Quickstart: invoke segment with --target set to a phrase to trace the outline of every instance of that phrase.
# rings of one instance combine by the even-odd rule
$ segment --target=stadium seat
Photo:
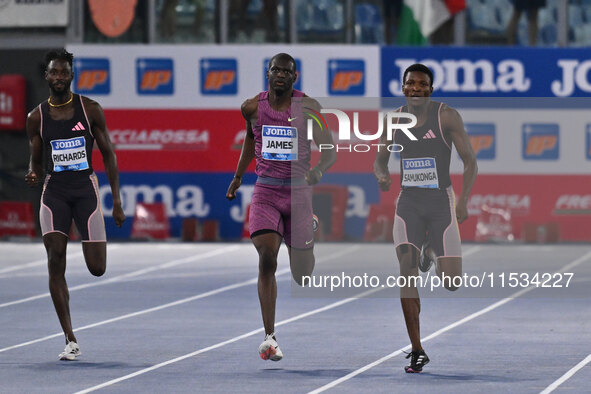
[[[568,25],[570,26],[577,27],[582,25],[583,23],[583,13],[581,8],[579,5],[571,4],[568,7]]]
[[[557,30],[556,25],[552,24],[546,24],[540,28],[540,43],[545,46],[549,46],[556,45],[557,41]]]
[[[337,41],[344,36],[345,28],[344,6],[336,0],[319,0],[315,1],[309,0],[302,0],[297,3],[296,20],[296,24],[300,41],[304,42],[325,41]]]
[[[366,3],[362,3],[355,6],[355,25],[354,29],[355,33],[355,43],[383,43],[383,24],[379,9],[374,4]]]
[[[250,0],[250,1],[246,10],[247,14],[250,16],[256,16],[260,14],[262,12],[263,8],[262,0]]]
[[[316,32],[321,34],[325,33],[329,34],[344,29],[344,10],[342,4],[341,4],[335,0],[319,0],[314,2],[313,3],[313,12],[312,16],[313,22],[313,27]]]

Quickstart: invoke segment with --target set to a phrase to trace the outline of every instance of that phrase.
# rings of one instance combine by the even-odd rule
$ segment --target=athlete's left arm
[[[119,187],[119,179],[116,156],[107,129],[104,113],[102,107],[96,102],[84,97],[84,104],[90,119],[92,132],[98,147],[103,157],[103,161],[107,177],[109,181],[113,198],[113,217],[117,226],[121,227],[125,219],[125,216],[122,208]]]
[[[463,120],[457,111],[450,107],[446,106],[442,109],[441,118],[443,127],[447,135],[451,136],[453,144],[458,152],[463,162],[464,170],[463,175],[462,192],[456,204],[456,214],[459,224],[468,218],[468,209],[467,209],[469,194],[475,182],[478,170],[476,156],[464,127]]]
[[[336,151],[330,130],[323,131],[314,121],[313,124],[313,139],[317,147],[320,149],[321,155],[320,159],[316,166],[309,170],[306,175],[306,182],[311,185],[318,183],[321,179],[324,173],[333,165],[336,160]],[[321,108],[319,103],[316,100],[306,97],[306,105],[319,112]],[[325,150],[321,148],[325,146]]]

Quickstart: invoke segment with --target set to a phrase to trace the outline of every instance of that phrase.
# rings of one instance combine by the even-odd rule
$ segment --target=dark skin
[[[456,110],[445,105],[441,111],[441,124],[446,140],[451,140],[459,154],[464,166],[462,192],[456,203],[455,213],[458,223],[464,222],[468,217],[468,211],[467,206],[469,194],[475,181],[478,169],[475,155],[464,127],[462,119]],[[428,74],[418,71],[412,71],[408,73],[402,88],[407,101],[409,112],[417,116],[417,126],[421,126],[427,120],[430,97],[433,91],[432,82]],[[407,328],[413,351],[422,350],[419,319],[420,309],[420,300],[418,292],[415,286],[401,287],[401,302]],[[403,244],[395,248],[400,267],[400,276],[418,276],[418,265],[420,253],[413,245]],[[436,261],[436,273],[440,278],[443,274],[453,277],[462,275],[462,257],[437,257],[432,249],[428,248],[426,252],[432,260]],[[374,166],[374,174],[382,191],[388,191],[392,182],[388,169],[388,163],[390,155],[387,150],[378,151]],[[388,143],[385,132],[381,139],[380,143]],[[458,288],[446,284],[447,289],[453,291]]]
[[[43,240],[48,256],[49,286],[52,300],[67,341],[77,341],[72,329],[69,307],[69,293],[65,278],[66,260],[66,252],[68,237],[64,234],[57,231],[43,235]],[[121,204],[116,157],[108,133],[103,110],[98,103],[83,96],[82,99],[95,140],[102,154],[107,176],[110,184],[113,197],[113,217],[117,226],[121,227],[125,219]],[[29,170],[25,177],[25,182],[31,186],[38,185],[43,177],[42,159],[43,155],[43,141],[40,134],[41,116],[38,106],[27,117],[26,128],[31,152]],[[70,65],[66,60],[54,59],[48,65],[44,76],[50,88],[50,102],[54,105],[64,104],[70,100],[71,96],[70,85],[74,76]],[[106,242],[82,242],[83,252],[88,269],[95,276],[102,276],[106,269]],[[49,113],[53,120],[71,119],[75,111],[73,101],[65,105],[57,107],[49,106]]]
[[[277,257],[281,244],[282,236],[275,232],[270,232],[253,237],[252,241],[259,255],[259,266],[258,291],[263,321],[266,334],[274,333],[275,312],[277,289],[275,274],[277,266]],[[272,108],[277,111],[286,111],[291,105],[291,99],[293,92],[293,85],[297,79],[296,67],[292,61],[286,58],[276,56],[271,60],[267,76],[269,83],[269,102]],[[241,110],[246,122],[247,134],[244,141],[240,158],[237,167],[236,176],[229,185],[226,196],[230,201],[236,197],[236,192],[241,184],[241,179],[247,168],[255,156],[255,145],[253,129],[258,117],[258,95],[245,101],[242,105]],[[302,276],[311,275],[315,264],[313,249],[300,249],[288,247],[292,276],[298,284],[302,286]],[[336,161],[336,153],[332,150],[323,150],[317,166],[307,171],[305,178],[309,186],[320,182],[323,173]],[[313,131],[313,138],[316,145],[323,144],[332,144],[332,137],[330,133],[326,133],[315,127]],[[315,100],[310,99],[305,105],[319,111],[320,107]]]

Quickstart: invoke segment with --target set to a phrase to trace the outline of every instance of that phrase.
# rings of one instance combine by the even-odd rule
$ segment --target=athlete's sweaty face
[[[429,75],[420,71],[409,71],[403,85],[403,93],[410,105],[421,105],[428,101],[425,97],[430,97],[433,91]]]
[[[70,64],[64,60],[55,59],[49,62],[45,75],[45,78],[53,95],[63,95],[64,93],[69,91],[73,76],[72,70]]]
[[[267,72],[267,76],[270,88],[277,92],[289,91],[292,87],[297,78],[296,67],[292,61],[288,59],[279,57],[272,59],[271,63]]]

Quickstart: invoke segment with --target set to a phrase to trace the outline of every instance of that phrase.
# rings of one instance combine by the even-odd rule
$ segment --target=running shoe
[[[261,359],[265,360],[280,361],[283,357],[282,352],[279,347],[275,337],[275,333],[266,335],[265,339],[259,347],[259,352]]]
[[[424,243],[421,249],[419,264],[419,268],[421,272],[428,272],[431,268],[434,262],[428,255],[426,252],[427,248],[429,248],[429,243]]]
[[[425,366],[430,360],[424,351],[425,350],[416,350],[418,351],[413,351],[407,354],[406,359],[411,358],[410,365],[404,366],[405,372],[410,373],[418,373],[422,372],[423,366]]]
[[[59,354],[58,358],[61,360],[66,360],[71,361],[82,354],[79,346],[76,342],[70,341],[69,341],[66,346],[63,352]]]

